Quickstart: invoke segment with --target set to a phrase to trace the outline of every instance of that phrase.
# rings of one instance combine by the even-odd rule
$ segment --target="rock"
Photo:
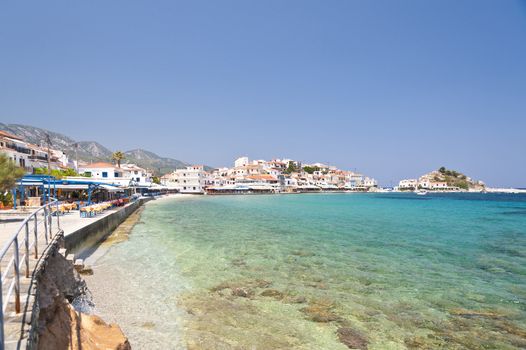
[[[245,260],[238,258],[239,259],[235,259],[231,261],[232,266],[239,267],[246,267],[248,266]]]
[[[464,309],[460,308],[456,308],[449,311],[450,315],[460,316],[466,318],[473,318],[478,317],[495,319],[499,319],[504,317],[504,315],[498,314],[494,312],[488,311],[480,311]]]
[[[310,252],[302,250],[298,250],[296,251],[292,251],[291,254],[296,256],[303,257],[309,257],[314,256],[316,255],[312,252]]]
[[[82,275],[93,275],[94,273],[92,267],[88,266],[83,266],[83,268],[77,271]]]
[[[232,287],[231,284],[227,282],[223,282],[216,286],[211,288],[210,291],[215,292],[221,291],[225,289],[228,289]]]
[[[247,288],[233,288],[232,291],[232,295],[234,296],[248,298],[252,297],[254,294],[255,293],[251,290]]]
[[[327,289],[327,286],[323,283],[307,283],[306,286],[319,289]]]
[[[367,339],[358,331],[348,327],[342,327],[337,330],[338,339],[349,348],[354,349],[366,350],[368,343]]]
[[[299,304],[306,303],[307,301],[307,299],[303,296],[287,296],[284,300],[285,303],[294,304]]]
[[[53,350],[57,349],[78,350],[112,349],[117,350],[130,350],[131,346],[118,325],[106,324],[99,316],[85,314],[74,309],[70,302],[75,299],[86,295],[86,285],[74,268],[72,261],[66,259],[62,254],[55,254],[48,257],[46,269],[37,279],[39,291],[38,298],[40,310],[38,318],[38,350]]]
[[[260,279],[254,280],[247,280],[236,282],[223,282],[216,286],[210,289],[211,292],[219,292],[225,289],[246,289],[246,290],[254,288],[267,288],[272,285],[272,282],[266,280]]]
[[[267,288],[271,286],[273,282],[261,279],[256,279],[255,282],[255,286],[259,288]]]
[[[271,297],[277,300],[279,300],[283,299],[284,296],[283,293],[275,289],[267,289],[260,293],[260,296],[267,297]]]
[[[309,319],[315,322],[328,323],[326,322],[340,321],[342,318],[335,313],[333,311],[334,304],[330,301],[326,300],[318,300],[308,304],[310,305],[299,310],[306,314]]]
[[[63,303],[54,310],[56,312],[52,322],[47,324],[43,332],[39,337],[38,350],[51,350],[60,349],[83,350],[107,349],[122,350],[132,350],[129,342],[122,332],[119,326],[112,324],[108,325],[100,317],[93,315],[88,315],[76,312],[69,303]]]

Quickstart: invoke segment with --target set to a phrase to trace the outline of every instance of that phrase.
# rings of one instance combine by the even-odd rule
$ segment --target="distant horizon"
[[[427,2],[380,0],[375,2],[302,0],[253,2],[237,0],[188,2],[162,0],[154,2],[103,1],[77,2],[58,0],[51,3],[34,1],[5,3],[0,12],[0,122],[26,124],[59,132],[78,140],[92,139],[112,149],[144,148],[162,156],[215,166],[228,164],[244,153],[255,159],[289,158],[324,163],[372,176],[385,186],[395,185],[400,179],[411,178],[442,166],[455,169],[495,187],[526,187],[526,163],[522,161],[526,147],[526,68],[526,0],[498,2],[490,0],[432,0]]]

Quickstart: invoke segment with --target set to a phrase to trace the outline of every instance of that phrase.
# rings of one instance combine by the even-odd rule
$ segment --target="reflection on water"
[[[334,194],[330,195],[311,195],[204,197],[149,203],[143,213],[140,225],[135,226],[128,240],[114,246],[94,264],[95,274],[87,279],[93,293],[97,311],[110,321],[118,322],[136,348],[243,349],[435,349],[520,349],[526,347],[526,217],[519,215],[498,215],[526,202],[526,198],[515,195],[508,201],[501,195],[462,195],[461,200],[453,195],[430,196],[424,202],[415,195]]]

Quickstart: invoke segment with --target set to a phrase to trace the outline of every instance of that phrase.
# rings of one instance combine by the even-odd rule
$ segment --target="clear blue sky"
[[[367,173],[385,185],[443,166],[460,170],[494,185],[526,187],[526,2],[517,0],[460,0],[308,1],[304,0],[226,1],[3,1],[0,6],[0,122],[28,124],[52,129],[80,140],[95,140],[113,149],[145,148],[164,156],[215,166],[230,165],[236,156],[246,155],[252,158],[290,157],[305,161],[319,161]]]

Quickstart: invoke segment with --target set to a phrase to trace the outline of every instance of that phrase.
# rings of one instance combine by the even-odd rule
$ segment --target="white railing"
[[[25,278],[29,278],[32,274],[30,263],[31,254],[35,260],[39,260],[39,239],[44,239],[46,248],[52,238],[61,231],[60,225],[58,201],[52,198],[52,201],[42,206],[31,213],[28,217],[24,219],[20,226],[8,240],[5,244],[0,252],[0,349],[4,349],[5,340],[4,327],[4,319],[5,313],[9,304],[13,303],[12,297],[14,297],[14,309],[17,314],[21,312],[20,289],[21,270]],[[21,262],[25,267],[21,268]]]

